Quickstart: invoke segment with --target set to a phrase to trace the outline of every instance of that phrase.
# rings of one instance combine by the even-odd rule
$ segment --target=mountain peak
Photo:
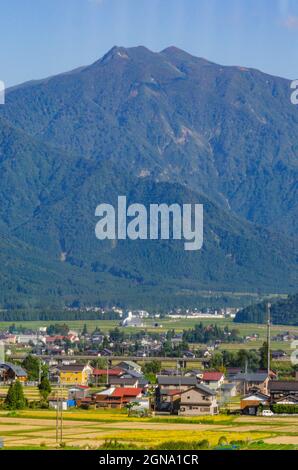
[[[100,60],[101,64],[102,63],[106,62],[112,59],[130,59],[143,57],[144,56],[152,55],[156,54],[144,46],[140,45],[141,46],[129,47],[131,48],[126,48],[122,46],[113,46]]]
[[[126,48],[117,46],[115,44],[100,60],[101,64],[110,60],[119,57],[117,58],[127,59],[129,58],[128,51]]]
[[[190,55],[190,54],[185,51],[184,50],[177,47],[173,45],[171,45],[162,50],[161,53],[167,54],[168,53],[174,53]]]
[[[195,61],[196,63],[201,62],[208,64],[212,63],[211,62],[205,59],[191,54],[185,51],[184,50],[172,45],[166,48],[159,53],[162,54],[171,59],[177,58],[175,59],[180,60],[191,62]]]

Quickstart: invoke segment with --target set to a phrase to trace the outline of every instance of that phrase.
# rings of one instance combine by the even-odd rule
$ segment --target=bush
[[[218,441],[218,445],[220,446],[221,445],[226,445],[228,444],[228,440],[227,440],[226,436],[221,436]]]
[[[201,450],[208,449],[210,445],[209,446],[209,441],[205,439],[206,440],[196,441],[188,441],[190,442],[182,441],[167,441],[159,445],[156,449],[157,450]]]
[[[232,445],[235,445],[241,447],[246,446],[247,444],[247,442],[243,440],[233,440],[229,443]]]
[[[275,404],[271,406],[272,411],[277,414],[298,414],[298,405],[282,404]]]
[[[103,445],[98,448],[101,450],[137,450],[138,448],[137,446],[129,444],[125,444],[121,443],[116,440],[106,440]]]

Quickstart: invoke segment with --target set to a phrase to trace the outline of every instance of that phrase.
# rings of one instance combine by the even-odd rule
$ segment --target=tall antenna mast
[[[271,304],[269,303],[267,303],[267,368],[268,376],[269,376],[271,368],[270,369],[271,354],[270,356],[271,340],[271,313],[270,308],[271,310]]]

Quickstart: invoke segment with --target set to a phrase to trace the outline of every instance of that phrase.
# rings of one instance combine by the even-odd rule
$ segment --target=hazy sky
[[[293,79],[298,78],[298,0],[0,0],[0,80],[4,80],[7,86],[31,79],[41,78],[88,64],[98,59],[114,45],[129,47],[137,45],[144,45],[157,52],[170,45],[175,45],[191,53],[221,64],[251,66],[273,74]]]

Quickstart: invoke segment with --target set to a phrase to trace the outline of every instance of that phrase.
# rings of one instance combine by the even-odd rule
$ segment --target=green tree
[[[267,341],[265,342],[264,342],[262,346],[259,350],[260,358],[260,368],[265,369],[267,369],[268,365],[268,345]],[[271,354],[270,355],[271,357]]]
[[[144,374],[149,374],[154,373],[152,374],[157,374],[160,372],[161,368],[161,362],[156,360],[153,360],[147,363],[143,366],[143,370]]]
[[[212,355],[210,362],[210,367],[214,369],[218,369],[223,366],[223,356],[221,352],[217,351]]]
[[[38,387],[39,388],[39,392],[43,400],[47,400],[47,399],[51,392],[51,386],[49,381],[47,377],[45,376],[43,376],[40,383]]]
[[[128,415],[129,417],[133,408],[139,405],[139,402],[135,401],[134,401],[127,403],[125,406],[128,411]]]
[[[16,382],[10,385],[5,401],[5,406],[9,409],[14,410],[21,409],[25,408],[26,404],[26,400],[24,395],[23,388],[20,382],[16,380]]]
[[[31,355],[29,355],[23,360],[22,365],[22,367],[27,371],[28,375],[28,379],[31,381],[37,381],[39,378],[40,365],[40,361],[38,358]]]

